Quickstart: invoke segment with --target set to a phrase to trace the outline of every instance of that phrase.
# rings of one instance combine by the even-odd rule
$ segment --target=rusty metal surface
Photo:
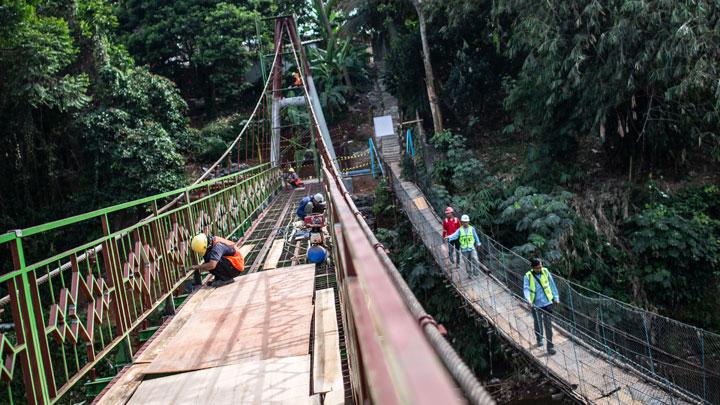
[[[298,266],[241,276],[234,283],[217,289],[205,299],[202,306],[198,308],[176,336],[170,341],[145,371],[146,374],[173,373],[241,363],[251,359],[296,356],[308,353],[311,320],[313,311],[312,298],[314,270],[313,266]]]

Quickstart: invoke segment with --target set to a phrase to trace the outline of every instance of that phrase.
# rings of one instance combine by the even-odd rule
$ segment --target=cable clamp
[[[389,251],[382,243],[378,242],[373,245],[373,248],[377,250],[378,248],[382,248],[386,253],[389,253]]]
[[[431,315],[427,314],[422,316],[421,316],[418,320],[420,327],[424,329],[425,325],[429,324],[433,326],[439,331],[441,335],[445,336],[447,335],[447,331],[445,327],[441,324],[438,324]]]

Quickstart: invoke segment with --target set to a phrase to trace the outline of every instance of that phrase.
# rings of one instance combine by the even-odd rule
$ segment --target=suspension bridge
[[[262,93],[241,132],[220,158],[190,185],[172,191],[0,235],[3,268],[0,274],[0,384],[5,401],[43,404],[91,401],[107,404],[230,403],[470,403],[491,404],[493,400],[444,338],[442,329],[420,305],[357,209],[342,172],[357,170],[357,163],[366,159],[390,179],[403,208],[453,288],[486,323],[577,400],[598,403],[718,403],[718,336],[641,310],[559,279],[562,301],[558,317],[558,354],[550,359],[531,347],[531,325],[518,297],[518,283],[528,264],[483,234],[482,273],[470,277],[468,262],[457,268],[449,265],[436,214],[415,184],[399,179],[400,150],[394,137],[385,138],[379,156],[371,143],[368,151],[337,157],[293,17],[275,18],[275,46]],[[232,284],[213,289],[206,285],[211,276],[186,270],[202,259],[189,249],[189,239],[199,231],[231,238],[245,257],[246,272]],[[293,238],[294,209],[302,196],[320,192],[328,200],[326,233],[331,259],[320,265],[306,263],[307,242]],[[283,124],[283,110],[302,107],[310,118],[308,134],[288,134]],[[285,187],[280,169],[290,161],[316,177],[297,190]],[[300,86],[282,87],[286,63],[302,74]],[[290,154],[306,135],[313,158]],[[80,384],[90,398],[77,397]]]

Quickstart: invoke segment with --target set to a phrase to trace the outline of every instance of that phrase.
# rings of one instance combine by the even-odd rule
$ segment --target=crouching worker
[[[208,236],[202,232],[193,237],[191,243],[191,247],[194,252],[203,255],[204,263],[192,266],[189,270],[194,270],[199,272],[208,271],[215,277],[211,285],[216,287],[231,283],[235,277],[244,271],[244,259],[239,250],[235,248],[235,244],[231,241],[217,236]]]
[[[309,215],[314,214],[324,213],[326,206],[323,195],[318,193],[313,196],[307,196],[303,198],[300,202],[296,211],[296,215],[301,219],[305,219],[304,218]]]
[[[534,258],[531,261],[531,270],[526,273],[524,279],[524,296],[532,312],[534,323],[534,329],[537,341],[537,347],[543,347],[543,326],[544,328],[544,336],[547,342],[547,352],[550,356],[556,353],[552,340],[553,335],[552,326],[552,316],[555,304],[559,304],[559,294],[554,279],[548,270],[542,266],[540,259]]]
[[[291,166],[288,170],[288,174],[286,180],[288,184],[294,188],[298,188],[303,186],[303,184],[301,180],[292,167]]]

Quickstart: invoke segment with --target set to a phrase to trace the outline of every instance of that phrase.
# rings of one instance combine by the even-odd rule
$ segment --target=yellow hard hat
[[[293,173],[296,171],[291,167],[288,169],[288,172]]]
[[[192,238],[191,245],[191,249],[195,252],[204,255],[208,247],[208,239],[207,235],[203,233],[199,233]]]

